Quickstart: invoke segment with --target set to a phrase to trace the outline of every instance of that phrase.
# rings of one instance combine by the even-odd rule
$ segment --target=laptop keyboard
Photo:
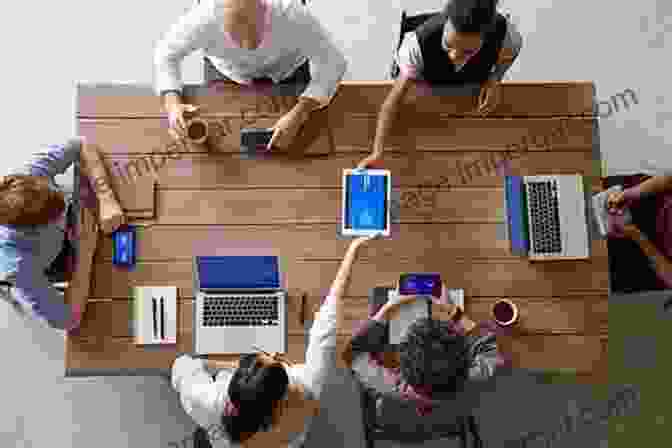
[[[531,226],[530,233],[533,252],[541,254],[550,253],[562,253],[562,241],[560,227],[559,204],[557,182],[552,180],[547,181],[535,182],[526,182],[528,209],[530,214]]]
[[[278,296],[268,296],[256,295],[254,296],[209,296],[204,298],[203,307],[203,326],[208,327],[235,326],[279,326],[279,321]]]

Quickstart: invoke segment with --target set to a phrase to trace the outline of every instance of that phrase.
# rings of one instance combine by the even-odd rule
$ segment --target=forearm
[[[238,367],[238,363],[234,361],[226,361],[209,359],[205,359],[205,363],[207,368],[211,370],[215,370],[215,371],[228,368],[232,368],[234,369]]]
[[[666,283],[668,287],[672,287],[672,262],[664,254],[663,255],[653,243],[642,235],[634,239],[644,253],[655,265],[655,270],[659,277]]]
[[[66,291],[64,297],[66,303],[74,310],[80,310],[82,316],[85,310],[88,299],[90,294],[91,276],[93,268],[93,253],[80,255],[75,271]]]
[[[175,106],[182,104],[182,100],[180,95],[177,92],[171,91],[163,94],[163,103],[165,110],[169,110]]]
[[[89,178],[91,183],[94,188],[94,192],[100,202],[104,202],[117,201],[110,184],[108,175],[100,154],[98,145],[90,143],[86,141],[83,141],[81,150],[82,172]]]
[[[380,111],[373,146],[373,153],[379,156],[382,155],[384,148],[384,143],[391,130],[393,125],[396,120],[398,114],[400,99],[393,97],[385,101]]]
[[[329,297],[333,297],[335,299],[339,299],[343,297],[349,278],[352,266],[356,258],[357,252],[357,248],[354,246],[350,246],[341,264],[337,274],[333,282],[329,293]]]
[[[672,176],[655,176],[650,178],[638,185],[627,189],[624,192],[626,199],[632,200],[636,200],[640,198],[644,195],[655,194],[668,191],[672,191]]]

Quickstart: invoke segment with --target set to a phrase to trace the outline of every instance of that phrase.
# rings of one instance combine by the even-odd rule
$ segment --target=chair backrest
[[[471,418],[471,408],[461,408],[460,401],[442,401],[435,407],[430,415],[421,417],[417,415],[415,402],[407,400],[398,392],[380,392],[353,375],[358,385],[361,398],[365,436],[369,448],[373,446],[374,440],[392,440],[409,443],[420,443],[426,441],[453,438],[460,438],[466,442],[468,430],[473,430],[475,439],[479,437],[475,423],[471,429],[469,422]]]

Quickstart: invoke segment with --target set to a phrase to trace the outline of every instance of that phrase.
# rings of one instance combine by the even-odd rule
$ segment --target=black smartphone
[[[267,146],[271,139],[273,134],[273,129],[263,128],[243,128],[241,131],[241,146],[249,152],[267,151]]]
[[[426,295],[438,298],[441,298],[442,286],[441,275],[437,273],[405,273],[400,275],[399,284],[399,295]]]

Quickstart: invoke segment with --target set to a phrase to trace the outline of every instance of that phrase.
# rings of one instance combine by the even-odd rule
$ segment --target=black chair
[[[420,443],[431,440],[456,439],[460,440],[462,448],[468,448],[469,434],[473,440],[472,447],[477,448],[482,448],[483,444],[475,417],[469,411],[462,415],[456,409],[471,409],[462,407],[465,403],[458,400],[443,401],[433,410],[432,415],[446,416],[439,421],[433,421],[426,417],[418,417],[415,413],[415,404],[409,402],[396,392],[382,392],[362,379],[351,369],[353,378],[358,386],[361,401],[365,439],[367,448],[374,448],[376,440],[390,440],[409,443]],[[369,315],[374,314],[381,305],[387,302],[388,292],[392,287],[377,287],[372,289],[369,298]],[[405,430],[400,429],[400,421],[404,421]]]
[[[403,10],[401,16],[399,38],[397,45],[394,51],[392,66],[390,72],[391,79],[396,79],[399,75],[399,67],[396,61],[396,56],[402,44],[405,33],[413,31],[429,19],[440,12],[426,13],[410,16],[407,15],[405,10]]]

